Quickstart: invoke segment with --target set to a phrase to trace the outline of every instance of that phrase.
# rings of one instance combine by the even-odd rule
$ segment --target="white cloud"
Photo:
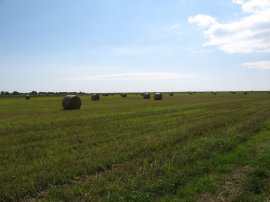
[[[77,81],[88,81],[107,80],[160,80],[171,79],[190,78],[194,78],[198,76],[191,74],[185,74],[174,72],[139,72],[137,73],[129,73],[109,74],[101,75],[78,77],[64,79],[62,80]]]
[[[233,0],[233,3],[240,4],[242,6],[242,10],[245,12],[253,13],[258,12],[265,10],[265,9],[270,7],[270,1],[268,0]]]
[[[251,62],[245,63],[242,65],[250,69],[257,69],[266,70],[270,70],[270,61],[259,61],[255,62]]]
[[[243,12],[250,14],[243,18],[233,22],[227,23],[218,23],[213,17],[204,15],[198,15],[194,17],[189,17],[188,22],[197,24],[204,27],[208,26],[204,32],[204,36],[209,40],[203,46],[216,46],[223,51],[229,53],[251,53],[255,52],[262,53],[270,53],[270,0],[233,0],[233,3],[237,4],[241,6]]]
[[[232,2],[236,4],[243,4],[244,2],[244,0],[233,0]]]
[[[207,15],[200,14],[198,15],[197,15],[193,17],[189,17],[188,20],[189,23],[195,23],[199,25],[200,26],[204,27],[212,25],[216,23],[216,19],[212,17]]]

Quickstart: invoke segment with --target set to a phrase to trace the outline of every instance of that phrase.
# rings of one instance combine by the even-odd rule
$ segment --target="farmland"
[[[26,100],[22,97],[0,97],[0,201],[79,201],[216,201],[220,200],[235,201],[262,201],[270,199],[270,94],[259,92],[246,94],[240,93],[219,93],[215,95],[208,93],[196,93],[192,95],[185,93],[177,93],[172,97],[167,94],[163,95],[163,100],[155,101],[152,96],[150,100],[145,100],[139,95],[129,95],[125,98],[118,95],[110,96],[101,96],[100,101],[91,101],[90,96],[80,96],[82,100],[82,106],[80,110],[62,110],[62,96],[50,96],[36,97]]]

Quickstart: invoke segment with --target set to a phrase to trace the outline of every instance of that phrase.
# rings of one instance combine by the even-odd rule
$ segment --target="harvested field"
[[[32,200],[55,201],[207,201],[213,200],[242,201],[267,201],[270,197],[270,95],[266,93],[233,94],[229,92],[214,96],[210,93],[197,93],[192,96],[186,93],[176,93],[170,97],[168,93],[163,95],[163,100],[157,102],[153,99],[145,100],[140,95],[130,94],[124,100],[119,96],[105,96],[98,102],[91,102],[88,95],[80,96],[83,103],[80,110],[62,110],[62,96],[38,97],[33,97],[30,102],[26,102],[24,97],[0,97],[0,201],[28,201]]]

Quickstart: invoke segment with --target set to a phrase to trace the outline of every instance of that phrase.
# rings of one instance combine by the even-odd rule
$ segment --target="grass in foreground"
[[[223,199],[241,201],[259,201],[269,199],[270,181],[269,175],[270,169],[270,98],[269,94],[257,93],[247,95],[223,93],[215,96],[210,94],[197,94],[191,95],[177,94],[173,97],[165,96],[163,101],[143,100],[140,96],[130,95],[125,99],[118,96],[102,97],[100,102],[91,102],[89,96],[82,97],[83,104],[81,110],[69,111],[61,110],[61,97],[39,97],[28,100],[21,98],[0,98],[0,160],[1,164],[0,181],[0,197],[1,201],[23,200],[64,201],[81,200],[104,201],[203,201]]]

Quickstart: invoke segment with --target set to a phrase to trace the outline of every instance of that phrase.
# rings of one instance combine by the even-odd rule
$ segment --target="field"
[[[214,95],[207,93],[196,93],[192,95],[185,93],[179,93],[171,97],[165,94],[163,101],[145,100],[139,95],[130,95],[126,98],[122,98],[118,95],[110,96],[101,96],[101,100],[96,102],[91,101],[89,96],[80,96],[82,100],[82,106],[80,110],[63,110],[61,105],[62,97],[56,96],[33,97],[29,100],[19,97],[0,97],[0,201],[118,201],[263,201],[270,200],[270,93],[257,93],[242,94],[220,93]]]

